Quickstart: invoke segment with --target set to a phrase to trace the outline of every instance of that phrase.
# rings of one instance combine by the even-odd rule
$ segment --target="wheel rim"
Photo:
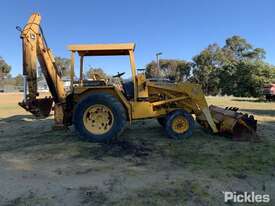
[[[110,108],[104,105],[96,104],[97,105],[93,105],[86,109],[83,116],[83,120],[85,128],[92,134],[101,135],[106,133],[109,132],[113,125],[114,120],[114,116],[113,113]]]
[[[189,123],[187,119],[184,118],[186,117],[181,116],[177,116],[179,117],[174,118],[172,122],[172,128],[174,132],[178,133],[182,133],[186,132],[189,128]]]

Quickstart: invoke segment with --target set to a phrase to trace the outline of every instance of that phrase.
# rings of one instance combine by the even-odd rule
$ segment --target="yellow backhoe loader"
[[[67,126],[74,125],[81,137],[87,140],[100,142],[104,141],[108,141],[119,136],[123,131],[127,123],[130,123],[135,120],[156,118],[163,127],[167,135],[172,138],[182,138],[191,136],[195,123],[193,115],[201,126],[215,133],[221,133],[232,135],[235,140],[246,140],[256,138],[256,127],[257,121],[251,116],[244,115],[238,112],[236,108],[227,108],[225,109],[214,106],[208,107],[205,97],[200,85],[186,82],[176,83],[158,80],[154,80],[146,79],[144,73],[137,74],[134,55],[135,44],[131,43],[121,44],[69,45],[69,50],[71,53],[70,91],[66,92],[64,88],[64,84],[52,53],[47,44],[40,26],[41,16],[35,12],[21,31],[21,35],[23,48],[23,73],[25,77],[25,99],[18,104],[36,116],[39,117],[48,117],[53,107],[54,113],[55,126]],[[84,80],[83,67],[84,58],[91,56],[110,56],[112,55],[125,55],[129,56],[132,74],[132,80],[128,82],[122,82],[122,90],[115,86],[100,78],[94,78],[91,80]],[[37,59],[50,89],[51,97],[40,98],[37,89]],[[79,78],[76,78],[74,67],[76,54],[80,60]],[[125,73],[119,73],[115,77],[120,77]]]

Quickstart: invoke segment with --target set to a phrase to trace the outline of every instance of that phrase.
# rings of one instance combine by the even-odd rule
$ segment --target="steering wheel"
[[[115,78],[119,78],[125,74],[125,72],[119,73],[118,71],[117,74],[112,77]]]

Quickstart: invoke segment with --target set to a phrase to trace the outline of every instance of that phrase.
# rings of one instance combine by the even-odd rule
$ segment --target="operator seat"
[[[130,100],[134,98],[134,86],[133,81],[129,81],[125,82],[122,84],[124,92],[125,95],[127,100]]]

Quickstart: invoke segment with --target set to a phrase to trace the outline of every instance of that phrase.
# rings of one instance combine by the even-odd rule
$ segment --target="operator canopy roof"
[[[81,56],[99,56],[118,55],[129,55],[129,51],[132,50],[133,52],[135,48],[135,44],[133,43],[121,43],[117,44],[93,44],[73,45],[69,45],[68,48],[70,51],[79,52],[77,53]]]

